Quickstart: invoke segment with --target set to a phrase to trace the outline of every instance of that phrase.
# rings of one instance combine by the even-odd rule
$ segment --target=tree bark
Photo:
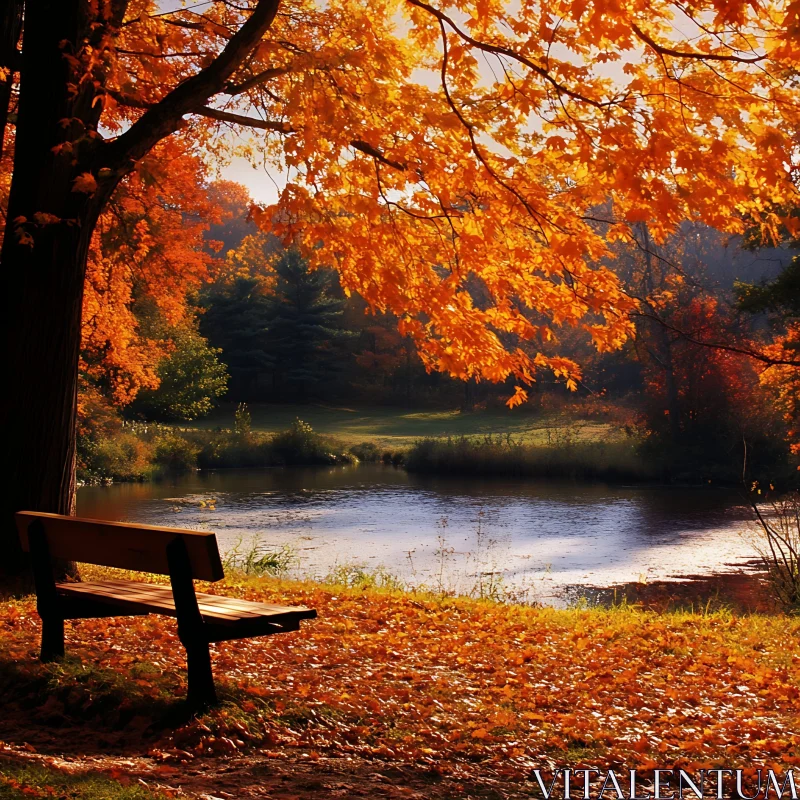
[[[88,98],[69,95],[70,69],[63,50],[78,46],[84,37],[86,21],[79,2],[54,1],[28,3],[20,75],[20,99],[16,123],[14,169],[1,257],[4,279],[2,326],[6,368],[13,383],[2,399],[2,429],[6,437],[5,458],[11,472],[4,485],[0,571],[16,575],[26,566],[13,523],[13,512],[24,509],[68,514],[74,512],[77,385],[83,287],[89,243],[98,212],[98,201],[87,194],[73,191],[73,182],[90,157],[91,141],[77,145],[74,158],[56,150],[75,133],[61,125],[60,120],[74,118]]]
[[[23,4],[23,0],[6,0],[7,5],[0,18],[0,69],[7,71],[6,80],[0,79],[0,159],[3,155],[6,130],[9,116],[14,73],[19,69],[19,55],[17,47],[21,31]]]
[[[74,513],[77,400],[83,293],[89,247],[98,217],[117,185],[158,142],[178,129],[184,115],[203,107],[225,84],[269,29],[281,0],[259,0],[249,17],[209,65],[175,87],[123,134],[107,144],[97,130],[103,107],[105,67],[95,64],[88,76],[80,59],[87,44],[95,51],[107,45],[103,37],[117,33],[129,0],[95,3],[90,0],[25,0],[23,37],[13,173],[0,261],[5,280],[0,321],[6,368],[12,382],[0,401],[0,416],[10,477],[4,482],[0,520],[0,577],[6,579],[28,573],[14,524],[13,512],[24,509],[66,514]]]

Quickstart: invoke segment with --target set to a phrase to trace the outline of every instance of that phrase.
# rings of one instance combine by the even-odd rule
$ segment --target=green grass
[[[71,773],[41,766],[27,765],[23,766],[15,763],[0,761],[0,800],[29,800],[34,797],[69,798],[73,800],[156,800],[166,796],[152,791],[139,784],[128,780],[126,785],[99,773],[89,772]]]
[[[609,461],[609,449],[617,453],[610,460],[618,463],[624,454],[622,474],[630,471],[628,454],[640,441],[633,424],[625,418],[625,409],[570,403],[556,410],[528,409],[486,409],[473,412],[431,410],[415,411],[384,407],[351,408],[317,405],[255,405],[245,410],[247,427],[236,421],[237,407],[231,404],[220,408],[204,420],[172,426],[145,422],[128,422],[123,430],[104,438],[79,441],[79,479],[90,483],[108,480],[148,480],[168,472],[202,469],[324,465],[361,461],[403,464],[407,453],[436,440],[440,451],[455,441],[489,441],[503,450],[503,459],[493,459],[502,474],[538,474],[551,468],[549,463],[536,469],[509,467],[508,450],[522,447],[543,452],[548,463],[556,452],[564,464],[555,473],[565,475],[577,448],[590,448],[578,459],[582,462]],[[437,461],[443,472],[451,472],[446,459],[436,458],[417,468],[422,472]],[[574,473],[580,478],[583,466]]]
[[[559,445],[566,439],[573,441],[593,441],[617,439],[623,435],[618,425],[597,419],[581,419],[578,412],[535,412],[525,409],[494,409],[469,412],[432,410],[414,411],[388,407],[355,408],[318,405],[299,406],[291,405],[250,405],[253,431],[275,432],[287,429],[298,416],[311,425],[315,432],[335,438],[350,446],[365,441],[375,442],[380,448],[393,449],[409,448],[416,440],[430,437],[492,434],[509,435],[526,444]],[[233,428],[235,405],[222,405],[210,416],[191,425],[207,429]]]

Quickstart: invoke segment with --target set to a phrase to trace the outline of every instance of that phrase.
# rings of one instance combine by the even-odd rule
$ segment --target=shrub
[[[238,431],[179,430],[158,424],[144,423],[127,423],[122,431],[114,436],[93,440],[87,437],[81,437],[79,457],[79,477],[82,481],[93,482],[107,480],[142,480],[152,477],[160,471],[182,472],[195,469],[234,468],[261,468],[277,466],[309,466],[351,463],[357,459],[339,444],[319,436],[306,424],[299,420],[286,431],[272,435],[254,432],[245,435],[242,428]]]
[[[132,433],[122,432],[110,438],[99,438],[93,441],[87,440],[82,443],[78,473],[79,480],[91,482],[107,480],[140,481],[153,476],[153,446]]]
[[[168,331],[173,347],[169,355],[162,359],[157,368],[159,383],[158,388],[141,390],[133,404],[134,413],[149,419],[178,420],[193,420],[208,414],[227,389],[228,377],[225,365],[219,361],[220,350],[210,347],[207,342],[192,326],[179,326]]]
[[[345,454],[336,455],[332,451],[332,444],[313,431],[312,426],[297,418],[287,430],[273,435],[271,444],[273,451],[279,462],[285,465],[307,465],[340,463],[350,460]]]
[[[261,468],[274,466],[279,463],[272,448],[271,438],[269,435],[254,433],[244,436],[234,432],[224,431],[220,432],[205,432],[197,435],[197,441],[200,446],[198,458],[198,466],[203,469],[214,468]]]
[[[251,435],[252,427],[252,418],[246,403],[239,403],[235,412],[234,419],[234,431],[239,436],[245,438]]]
[[[766,570],[769,584],[776,600],[787,612],[800,612],[800,492],[795,491],[761,506],[753,501],[752,505],[759,527],[759,535],[756,546]]]
[[[367,463],[373,463],[380,460],[380,454],[377,445],[371,442],[362,442],[349,448],[349,453],[356,457],[359,461]]]
[[[155,446],[153,459],[155,464],[164,469],[177,472],[196,469],[198,464],[199,446],[176,433],[170,433],[155,440]]]
[[[651,480],[659,476],[654,468],[641,458],[633,442],[573,442],[563,446],[539,446],[522,444],[507,436],[495,436],[490,434],[479,438],[464,437],[438,439],[428,438],[416,442],[405,457],[405,467],[412,472],[463,475],[535,477],[595,480]]]

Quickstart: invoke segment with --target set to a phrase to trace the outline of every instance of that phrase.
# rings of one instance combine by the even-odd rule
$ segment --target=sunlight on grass
[[[407,448],[420,438],[487,434],[512,435],[526,444],[557,445],[564,438],[581,441],[618,440],[625,436],[620,426],[614,422],[584,418],[579,410],[557,413],[525,410],[489,409],[463,413],[458,410],[408,411],[403,409],[382,407],[351,408],[311,405],[302,407],[301,417],[319,434],[335,437],[350,446],[369,439],[381,448]],[[250,407],[253,431],[273,433],[286,429],[298,415],[297,406],[255,404]],[[232,428],[235,409],[232,405],[222,405],[210,417],[192,424],[201,429]]]
[[[55,769],[38,766],[20,766],[15,764],[0,762],[0,800],[28,800],[32,797],[70,798],[74,800],[158,800],[165,797],[128,778],[120,782],[99,773],[87,772],[71,773]]]

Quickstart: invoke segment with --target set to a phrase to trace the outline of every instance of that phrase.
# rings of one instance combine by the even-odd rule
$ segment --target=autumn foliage
[[[680,13],[670,3],[529,3],[517,12],[495,2],[428,4],[414,0],[401,6],[409,19],[400,29],[388,24],[394,4],[381,15],[330,6],[343,42],[353,42],[347,62],[328,62],[329,48],[316,48],[314,65],[282,52],[275,57],[287,72],[273,79],[281,102],[267,102],[271,119],[285,126],[282,157],[290,177],[279,204],[257,215],[264,226],[284,236],[301,238],[315,263],[337,264],[346,290],[359,292],[378,308],[398,312],[402,332],[413,335],[427,364],[463,377],[531,379],[538,368],[549,367],[572,384],[577,366],[534,346],[552,340],[562,325],[582,325],[601,351],[617,348],[632,330],[628,314],[636,304],[601,260],[610,256],[609,242],[631,239],[631,223],[647,221],[660,241],[684,218],[698,219],[724,230],[740,230],[742,211],[753,208],[754,195],[766,187],[769,197],[756,213],[760,226],[774,230],[779,218],[772,206],[794,192],[786,170],[787,135],[796,123],[792,91],[754,65],[776,58],[794,64],[795,47],[772,27],[779,9],[732,3],[696,4]],[[700,36],[690,46],[668,40],[671,17],[685,13]],[[733,26],[734,37],[716,37],[714,27]],[[522,339],[534,344],[533,354],[508,344]],[[431,82],[412,80],[425,69]],[[700,17],[715,20],[703,31]],[[613,65],[608,78],[598,64]],[[610,214],[596,211],[611,200]],[[485,292],[477,303],[475,283]],[[305,30],[291,30],[303,42]]]
[[[149,303],[167,326],[176,326],[193,318],[187,305],[190,294],[214,277],[217,260],[203,238],[211,223],[219,220],[223,211],[209,196],[203,163],[180,139],[169,139],[156,149],[120,187],[98,222],[89,256],[84,297],[82,348],[84,375],[101,383],[107,395],[117,405],[128,405],[140,389],[157,387],[156,365],[169,354],[170,340],[148,338],[142,331],[133,305]]]
[[[733,321],[715,298],[701,295],[685,298],[679,294],[676,302],[666,312],[671,331],[664,334],[667,352],[657,353],[647,348],[649,336],[644,332],[638,345],[642,358],[645,377],[647,424],[653,432],[668,435],[671,427],[669,416],[677,412],[678,440],[688,444],[726,451],[730,457],[732,446],[740,461],[747,455],[740,452],[742,440],[761,443],[771,438],[780,442],[783,432],[759,384],[759,365],[744,354],[702,345],[697,342],[737,342]],[[673,407],[669,406],[667,382],[674,381],[676,401]]]
[[[36,648],[39,624],[30,601],[0,605],[0,691],[5,709],[0,738],[10,724],[17,732],[15,741],[27,741],[43,752],[84,752],[87,735],[120,773],[142,770],[158,781],[160,764],[179,768],[160,772],[164,784],[199,767],[209,777],[251,754],[280,772],[285,762],[302,771],[306,759],[333,770],[366,761],[369,775],[390,767],[413,767],[399,782],[411,787],[422,770],[446,793],[455,784],[495,786],[504,797],[523,787],[531,769],[548,765],[634,768],[770,766],[782,769],[800,764],[798,685],[800,665],[797,624],[789,619],[727,614],[657,614],[634,609],[560,611],[307,584],[231,578],[221,587],[224,593],[251,599],[308,604],[319,610],[319,618],[301,632],[263,640],[247,640],[215,645],[213,658],[225,702],[221,708],[176,729],[164,729],[159,717],[185,690],[184,664],[173,621],[156,618],[77,621],[68,625],[68,650],[82,661],[54,667],[37,665],[29,653]],[[431,785],[421,796],[438,796]]]
[[[769,390],[777,408],[782,414],[789,427],[789,436],[793,452],[800,453],[800,368],[787,364],[768,365],[760,374],[761,383]],[[792,361],[797,359],[800,352],[800,323],[794,322],[788,326],[788,330],[766,349],[776,358]]]
[[[786,211],[796,205],[798,0],[532,0],[513,5],[495,0],[246,0],[164,8],[157,0],[8,0],[3,11],[0,64],[4,215],[2,266],[8,280],[1,317],[7,366],[19,388],[3,400],[3,420],[16,470],[6,494],[4,541],[13,571],[24,568],[9,519],[21,507],[68,513],[74,502],[78,374],[81,366],[120,402],[154,382],[155,351],[170,351],[169,336],[157,343],[134,332],[130,305],[143,295],[173,322],[188,291],[208,278],[209,258],[193,245],[212,204],[202,198],[203,170],[239,155],[268,170],[282,189],[277,204],[250,209],[262,230],[298,247],[313,266],[336,269],[345,292],[360,294],[371,310],[394,314],[400,334],[411,338],[426,367],[464,379],[510,382],[510,406],[521,403],[541,370],[576,388],[580,366],[557,346],[564,327],[576,329],[601,352],[618,349],[635,331],[631,316],[641,305],[615,272],[613,244],[634,240],[633,226],[644,223],[660,243],[686,219],[736,233],[753,223],[765,239],[800,235],[797,218]]]
[[[314,264],[337,267],[345,290],[363,295],[374,309],[397,313],[402,333],[413,336],[428,367],[495,381],[514,374],[524,385],[545,367],[573,385],[578,365],[545,347],[563,325],[580,325],[601,351],[618,347],[632,331],[629,315],[636,304],[604,261],[611,242],[631,239],[631,223],[646,221],[659,241],[686,217],[736,232],[749,212],[767,234],[786,222],[778,208],[794,192],[788,170],[798,109],[789,76],[799,60],[792,31],[797,11],[793,3],[698,2],[686,7],[668,2],[587,3],[581,0],[526,4],[514,11],[499,2],[333,2],[321,6],[301,0],[281,4],[267,34],[212,102],[195,108],[186,132],[215,157],[243,151],[282,170],[286,183],[277,206],[253,210],[262,227],[301,245]],[[129,2],[123,26],[109,30],[101,47],[75,54],[75,70],[88,75],[100,68],[92,52],[105,53],[102,125],[124,143],[128,125],[142,121],[181,79],[219,52],[248,14],[226,2],[159,15],[151,0]],[[75,187],[88,193],[105,176],[85,173]],[[684,39],[670,21],[678,16],[693,34]],[[248,141],[228,135],[229,131],[250,132]]]

